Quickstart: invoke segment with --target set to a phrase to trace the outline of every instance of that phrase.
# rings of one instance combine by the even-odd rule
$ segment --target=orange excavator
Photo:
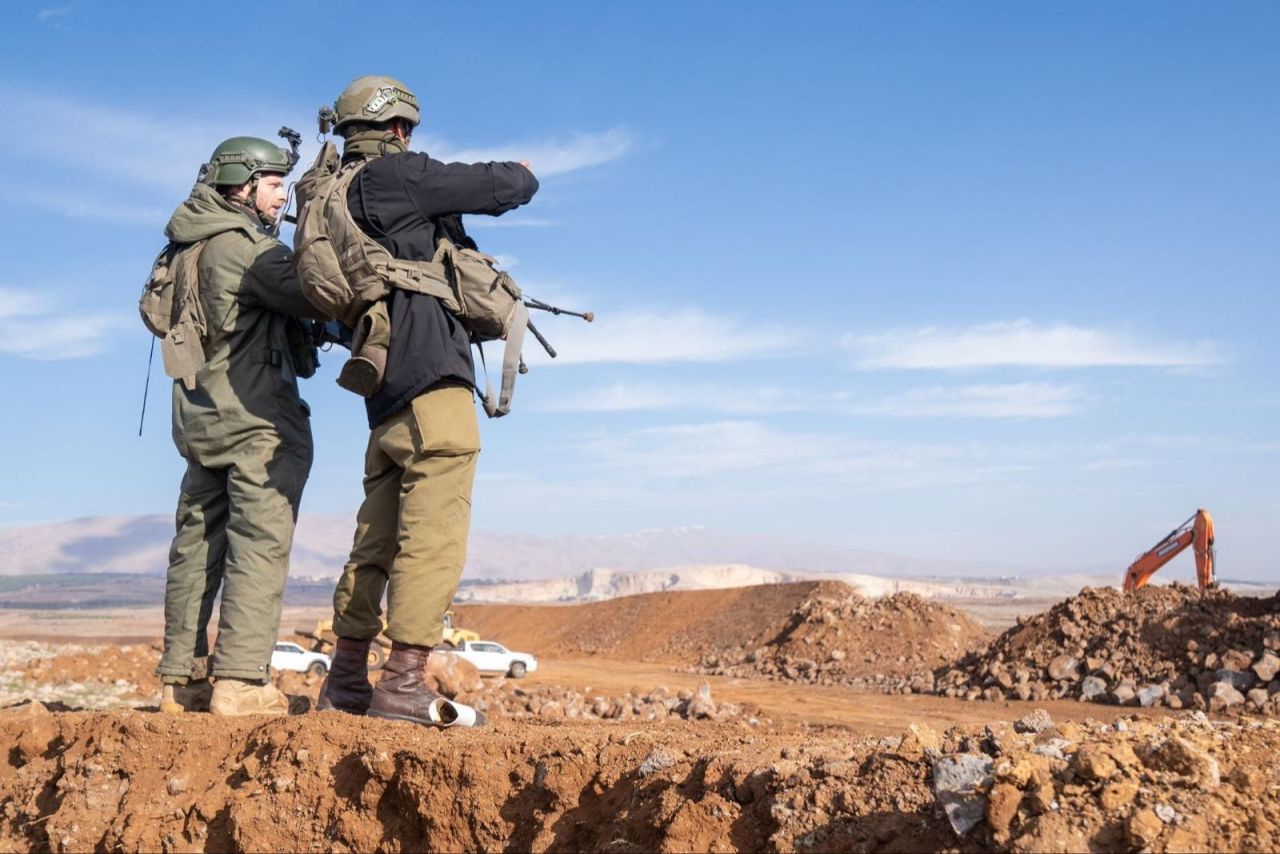
[[[1214,583],[1214,527],[1212,518],[1206,510],[1200,508],[1196,513],[1149,550],[1138,557],[1129,567],[1124,578],[1123,587],[1124,591],[1133,591],[1146,586],[1157,571],[1189,546],[1193,546],[1199,586],[1203,591]]]

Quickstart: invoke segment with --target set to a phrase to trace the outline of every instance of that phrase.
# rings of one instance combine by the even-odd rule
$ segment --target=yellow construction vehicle
[[[337,637],[333,631],[331,620],[321,620],[310,626],[303,626],[295,629],[295,633],[312,641],[312,650],[332,655],[336,643]],[[479,634],[473,631],[455,627],[453,611],[446,611],[444,618],[444,635],[443,646],[447,648],[459,646],[462,642],[480,640]],[[382,620],[383,632],[376,637],[370,647],[369,658],[369,667],[373,670],[379,669],[383,666],[393,642],[385,635],[387,624]]]

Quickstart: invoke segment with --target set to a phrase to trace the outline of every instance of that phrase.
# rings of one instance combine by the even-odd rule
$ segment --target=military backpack
[[[408,261],[395,258],[356,224],[347,204],[347,191],[367,161],[359,160],[343,165],[333,142],[326,142],[308,172],[297,182],[298,213],[295,237],[295,262],[301,285],[310,302],[327,316],[359,332],[377,325],[369,315],[386,312],[382,302],[394,288],[434,296],[460,321],[476,343],[505,339],[501,386],[497,399],[487,379],[483,405],[490,418],[509,413],[515,378],[521,367],[521,349],[528,324],[528,311],[520,289],[507,273],[498,269],[495,258],[440,237],[432,261]],[[379,388],[386,355],[383,351],[374,381],[340,384],[368,398]],[[353,346],[352,361],[368,361],[373,354],[361,354],[366,338],[358,333]]]
[[[207,324],[198,289],[198,262],[206,240],[190,244],[168,244],[155,259],[151,273],[144,286],[139,306],[143,323],[161,342],[162,358],[166,375],[182,382],[189,391],[195,388],[195,376],[206,363],[204,344],[207,334]]]

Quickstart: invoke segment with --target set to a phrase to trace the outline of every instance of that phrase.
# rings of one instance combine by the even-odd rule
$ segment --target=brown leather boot
[[[393,642],[392,650],[374,691],[368,714],[373,717],[411,722],[429,726],[480,726],[486,723],[485,716],[468,706],[450,701],[429,688],[424,679],[430,647]]]
[[[373,689],[369,681],[368,660],[371,641],[339,637],[337,642],[330,669],[320,690],[316,709],[322,711],[337,710],[356,715],[363,715],[369,710]]]

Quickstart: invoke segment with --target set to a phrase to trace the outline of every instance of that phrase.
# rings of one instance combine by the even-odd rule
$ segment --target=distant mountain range
[[[861,573],[894,578],[920,576],[992,576],[1018,574],[1018,569],[957,561],[919,559],[894,554],[832,547],[781,537],[699,528],[678,528],[599,536],[506,534],[472,532],[465,578],[523,581],[571,578],[593,570],[632,571],[712,564],[743,564],[754,568],[803,575],[814,573]],[[47,524],[0,529],[0,576],[25,574],[94,573],[158,573],[164,571],[173,527],[172,516],[151,515],[131,517],[94,517]],[[351,544],[353,517],[304,514],[300,519],[291,560],[292,577],[335,577],[341,570]]]

